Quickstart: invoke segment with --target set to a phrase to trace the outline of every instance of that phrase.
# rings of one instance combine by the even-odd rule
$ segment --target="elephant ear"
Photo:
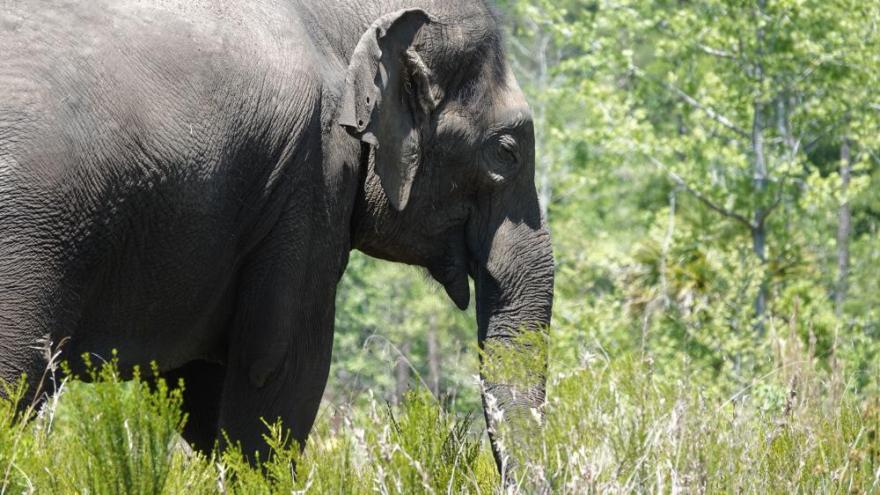
[[[351,135],[372,146],[375,153],[375,168],[385,193],[393,207],[400,212],[408,202],[412,185],[422,157],[421,137],[440,98],[440,91],[432,84],[430,71],[414,48],[413,43],[420,29],[433,21],[430,15],[419,9],[405,9],[385,15],[376,20],[361,37],[350,60],[340,106],[338,123],[346,128]]]

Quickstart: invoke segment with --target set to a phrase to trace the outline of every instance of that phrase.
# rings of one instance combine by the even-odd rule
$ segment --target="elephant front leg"
[[[233,443],[240,443],[243,453],[253,461],[256,455],[263,460],[267,459],[268,449],[263,437],[269,433],[266,425],[281,419],[283,427],[290,432],[291,438],[303,446],[312,427],[320,404],[330,367],[329,350],[331,344],[325,344],[326,350],[313,347],[311,356],[304,352],[292,352],[279,363],[270,365],[258,358],[254,361],[242,361],[231,367],[237,372],[228,373],[225,381],[220,416],[220,431],[225,433]]]
[[[183,410],[187,413],[188,418],[183,431],[183,436],[192,448],[207,454],[213,449],[216,439],[220,400],[225,376],[225,367],[219,364],[199,360],[188,363],[177,369],[162,374],[165,379],[171,386],[176,386],[179,380],[184,382],[183,402]]]
[[[280,419],[293,438],[303,446],[314,422],[328,377],[332,352],[335,281],[315,287],[315,281],[321,279],[321,273],[308,273],[314,268],[306,268],[304,273],[295,274],[271,264],[262,269],[256,266],[247,271],[238,307],[238,314],[230,336],[226,375],[220,404],[219,427],[233,443],[239,442],[245,455],[253,461],[255,453],[266,460],[267,447],[263,437],[268,431],[264,423],[271,424]]]

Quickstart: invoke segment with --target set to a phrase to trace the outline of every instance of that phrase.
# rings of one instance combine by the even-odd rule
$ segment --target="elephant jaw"
[[[460,310],[464,311],[468,308],[470,299],[470,291],[466,272],[460,272],[460,276],[455,277],[451,282],[444,284],[444,287],[448,295]]]
[[[467,270],[464,266],[451,266],[447,265],[429,269],[431,276],[441,284],[449,297],[460,310],[465,310],[468,308],[470,299],[470,291]]]
[[[459,242],[451,242],[442,261],[429,267],[429,271],[432,277],[443,286],[448,296],[461,311],[468,309],[470,298],[470,290],[468,276],[468,263],[467,248],[462,238]]]

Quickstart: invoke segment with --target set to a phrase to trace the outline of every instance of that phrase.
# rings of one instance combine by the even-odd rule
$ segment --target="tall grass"
[[[236,448],[208,455],[190,452],[178,436],[185,421],[178,384],[143,378],[137,371],[132,381],[122,381],[113,361],[90,371],[88,384],[74,379],[65,381],[59,393],[31,418],[19,413],[15,403],[22,396],[23,384],[8,385],[0,405],[0,493],[178,494],[225,493],[498,493],[504,490],[543,493],[880,493],[880,398],[859,399],[841,385],[845,378],[816,368],[808,350],[780,341],[777,372],[755,380],[754,385],[731,397],[709,396],[682,376],[673,381],[659,378],[649,355],[612,358],[589,355],[580,368],[552,374],[543,419],[542,433],[517,454],[518,477],[503,489],[484,435],[481,415],[458,416],[448,412],[424,390],[413,390],[401,405],[393,407],[370,398],[364,408],[325,405],[303,454],[289,441],[282,424],[266,425],[266,437],[272,453],[253,467]]]

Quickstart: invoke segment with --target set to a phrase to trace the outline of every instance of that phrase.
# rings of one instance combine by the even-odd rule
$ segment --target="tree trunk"
[[[438,348],[437,335],[437,321],[436,314],[432,313],[429,319],[427,342],[428,365],[429,379],[428,385],[433,395],[438,398],[440,397],[440,364],[441,356]]]
[[[753,157],[753,181],[758,204],[755,209],[751,235],[752,235],[753,251],[764,270],[766,265],[766,211],[763,204],[766,190],[768,173],[766,164],[764,138],[763,133],[766,125],[764,117],[764,104],[761,100],[762,95],[757,94],[753,103],[752,147]],[[765,328],[764,322],[767,302],[767,284],[766,275],[762,273],[758,293],[755,298],[754,307],[756,321],[755,329],[759,335],[763,335]],[[757,31],[757,51],[758,59],[755,65],[755,78],[760,84],[764,78],[763,66],[760,60],[763,51],[764,37],[764,30],[760,26]],[[766,0],[758,0],[758,15],[762,17]]]
[[[411,349],[410,342],[405,342],[400,347],[400,351],[402,355],[398,357],[395,368],[395,379],[396,385],[395,390],[394,403],[398,404],[402,403],[404,396],[408,390],[410,370],[407,361]]]
[[[845,137],[841,146],[840,166],[841,188],[843,199],[839,207],[838,213],[837,240],[836,244],[837,252],[837,278],[835,292],[835,311],[838,317],[842,315],[848,291],[848,280],[850,259],[849,242],[851,231],[851,212],[848,198],[846,197],[851,176],[852,166],[850,143]]]
[[[766,235],[765,210],[761,203],[767,186],[767,173],[764,150],[763,132],[764,128],[762,104],[756,100],[754,106],[754,120],[752,134],[752,142],[754,159],[753,170],[755,193],[758,197],[759,205],[755,210],[751,235],[754,253],[761,265],[762,269],[766,266]],[[764,334],[764,319],[766,310],[767,294],[767,286],[766,275],[762,273],[759,287],[754,304],[756,323],[756,331],[760,334]]]

